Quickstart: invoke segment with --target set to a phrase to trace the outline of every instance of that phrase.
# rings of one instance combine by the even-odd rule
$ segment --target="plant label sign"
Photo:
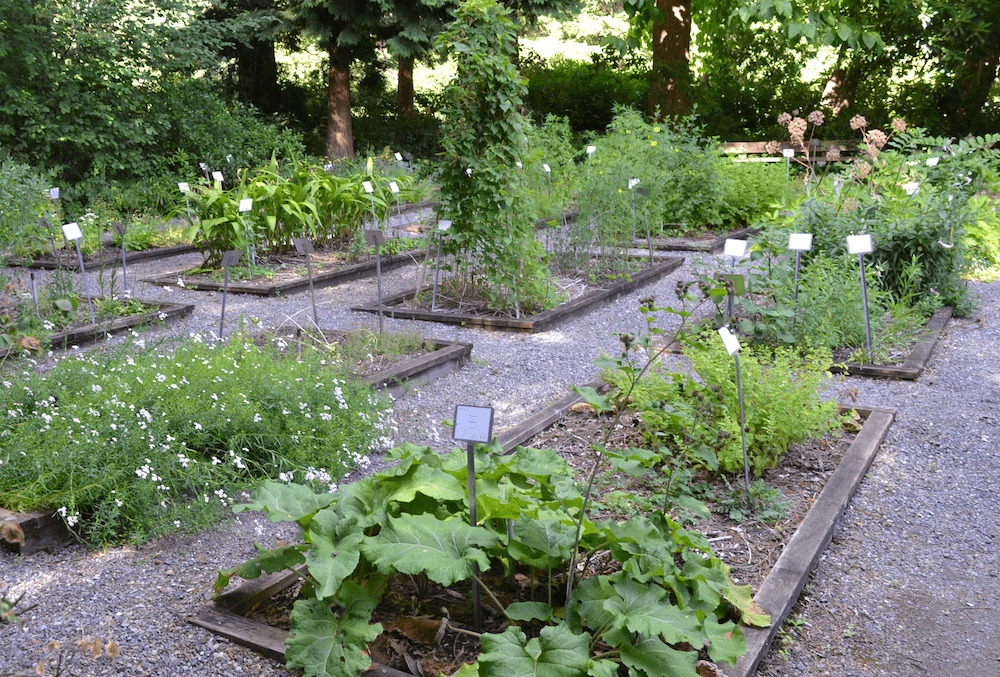
[[[385,243],[385,237],[383,232],[379,230],[365,230],[364,232],[366,243],[370,246],[382,247]]]
[[[62,226],[62,230],[65,237],[68,241],[73,241],[81,239],[83,236],[82,231],[77,222],[70,222]]]
[[[813,235],[809,233],[789,233],[788,249],[795,251],[810,251],[812,246]]]
[[[591,156],[596,150],[596,146],[592,145],[588,145],[586,148],[586,152],[588,156]]]
[[[49,196],[51,200],[55,200],[59,199],[60,193],[60,187],[53,187],[49,189]]]
[[[551,169],[549,165],[547,163],[543,163],[543,168],[546,173],[551,173]]]
[[[782,153],[783,157],[787,159],[791,159],[795,154],[795,150],[792,148],[783,148]]]
[[[852,235],[847,237],[848,252],[851,254],[863,254],[873,252],[872,238],[870,234],[864,234],[862,235]]]
[[[724,255],[729,257],[740,258],[746,254],[748,243],[748,241],[729,238],[725,239],[724,251]]]
[[[124,236],[126,228],[124,224],[116,221],[111,224],[113,229],[116,234],[120,237]]]
[[[190,191],[189,184],[186,182],[180,182],[177,184],[180,192],[184,193],[188,193]]]
[[[400,191],[398,184],[394,181],[390,181],[389,184],[390,191],[394,194],[398,194]]]
[[[394,156],[398,163],[399,162],[403,162],[403,157],[400,152],[395,152]]]
[[[523,168],[523,165],[521,161],[516,161],[515,163],[519,170]]]
[[[238,209],[240,213],[251,211],[253,204],[253,198],[245,198],[240,200],[239,204]]]
[[[314,250],[313,242],[306,238],[294,238],[293,243],[298,254],[305,255],[312,253]]]
[[[728,354],[731,356],[735,355],[741,348],[738,338],[732,334],[728,327],[721,327],[718,331],[724,346]]]
[[[221,264],[223,268],[228,268],[236,265],[239,263],[242,253],[240,250],[231,250],[224,253],[222,257]]]
[[[439,220],[437,226],[439,231],[444,232],[450,229],[452,222],[451,220]]]
[[[212,176],[213,180],[221,184],[225,181],[221,171],[213,171]]]
[[[475,442],[484,444],[489,443],[492,438],[493,416],[493,408],[489,407],[466,405],[456,405],[452,438],[457,441]]]
[[[372,183],[369,181],[363,181],[362,184],[364,189],[366,193],[371,194],[375,191],[374,190]]]
[[[628,189],[630,190],[634,189],[636,185],[640,184],[640,179],[635,178],[628,180]]]

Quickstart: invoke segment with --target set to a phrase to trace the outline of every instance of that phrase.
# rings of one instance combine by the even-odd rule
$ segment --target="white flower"
[[[92,384],[91,387],[92,392],[97,393],[101,392],[102,391],[102,387],[100,385],[96,384]]]
[[[197,422],[196,422],[193,424],[196,430],[202,430],[203,428],[201,424]]]

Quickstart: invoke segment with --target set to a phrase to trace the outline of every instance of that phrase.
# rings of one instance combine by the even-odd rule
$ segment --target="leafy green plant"
[[[767,487],[762,479],[758,478],[749,487],[749,502],[753,509],[748,511],[747,502],[747,490],[742,487],[734,488],[726,482],[729,490],[723,495],[716,497],[716,503],[717,511],[737,522],[744,522],[750,519],[755,519],[771,524],[788,517],[788,508],[795,502],[782,500],[784,495],[778,490]]]
[[[322,483],[327,489],[345,470],[367,462],[367,454],[385,447],[388,429],[383,400],[322,354],[309,350],[295,356],[283,356],[271,346],[257,346],[244,335],[236,334],[224,343],[205,343],[196,337],[174,346],[149,345],[137,337],[117,353],[61,359],[47,374],[20,373],[4,376],[0,402],[5,412],[5,434],[0,437],[0,493],[5,507],[15,510],[43,509],[57,512],[76,536],[95,545],[143,539],[152,534],[199,526],[218,515],[220,506],[228,506],[236,492],[255,485],[261,478],[281,476]]]

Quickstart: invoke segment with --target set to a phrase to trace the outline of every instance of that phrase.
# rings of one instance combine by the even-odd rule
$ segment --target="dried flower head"
[[[888,138],[886,134],[880,130],[874,129],[864,134],[864,139],[870,146],[874,146],[876,149],[880,150],[887,144]]]
[[[823,124],[825,120],[825,116],[822,112],[818,110],[814,110],[808,114],[807,118],[808,122],[816,126],[819,126]]]
[[[788,125],[788,131],[792,142],[804,148],[804,136],[808,128],[808,124],[806,120],[800,117],[795,117]]]
[[[860,115],[856,115],[850,119],[850,125],[851,129],[856,130],[861,129],[867,127],[867,121],[865,117]]]
[[[896,118],[891,122],[891,126],[894,131],[898,133],[904,132],[907,127],[907,123],[901,118]]]
[[[872,171],[872,167],[866,160],[855,163],[853,171],[854,178],[859,179],[864,179]]]
[[[841,160],[841,152],[839,148],[831,148],[826,152],[825,157],[826,161],[830,162],[837,161]]]
[[[791,123],[792,117],[789,113],[785,112],[780,115],[777,120],[778,124],[782,126],[787,126],[790,121]]]
[[[764,149],[767,154],[776,154],[780,152],[781,146],[779,142],[773,140],[765,143]]]

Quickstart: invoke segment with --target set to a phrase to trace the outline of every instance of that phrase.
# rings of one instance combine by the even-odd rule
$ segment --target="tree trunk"
[[[834,116],[839,115],[852,106],[856,97],[859,80],[858,68],[852,63],[847,68],[837,67],[831,73],[821,97],[821,107],[830,108]]]
[[[350,67],[352,59],[343,48],[332,46],[329,51],[330,59],[328,78],[326,152],[329,159],[354,157],[354,150],[351,111],[350,86]]]
[[[690,91],[691,0],[656,0],[656,6],[663,15],[662,20],[654,21],[652,30],[653,44],[653,60],[649,99],[650,112],[657,118],[672,115],[684,115],[690,113],[692,101]]]
[[[414,105],[414,92],[413,75],[414,59],[410,57],[405,58],[401,57],[398,60],[397,83],[396,104],[397,114],[401,116],[413,115]]]
[[[994,44],[992,51],[977,58],[965,61],[957,68],[950,88],[943,94],[940,106],[947,132],[954,135],[964,135],[973,131],[976,121],[989,97],[990,91],[996,79],[1000,54],[1000,45]]]

